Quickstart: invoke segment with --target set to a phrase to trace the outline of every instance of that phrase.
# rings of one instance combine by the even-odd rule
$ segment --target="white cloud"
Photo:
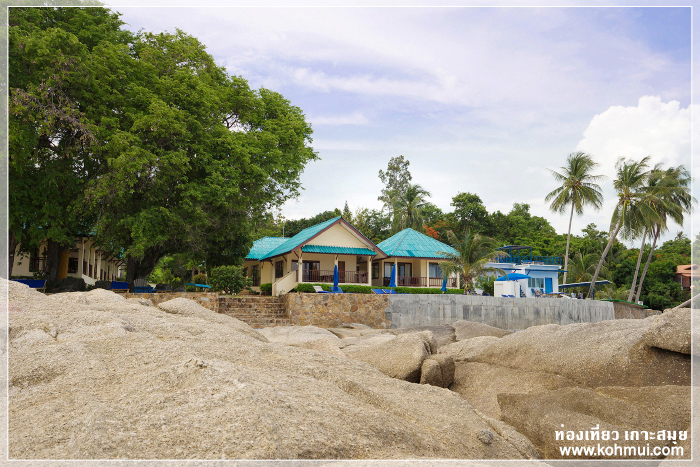
[[[309,117],[309,120],[314,126],[319,125],[365,125],[369,123],[369,120],[360,112],[354,112],[350,114],[327,116]]]

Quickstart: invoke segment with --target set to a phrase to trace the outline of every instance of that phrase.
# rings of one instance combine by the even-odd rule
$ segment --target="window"
[[[545,282],[544,278],[537,278],[532,277],[528,278],[528,287],[533,288],[539,288],[543,289],[544,287]]]
[[[372,279],[378,279],[379,277],[379,268],[380,264],[377,262],[372,264]]]
[[[77,273],[78,271],[78,258],[71,257],[70,259],[69,257],[68,269],[68,273]]]
[[[391,277],[391,273],[393,265],[393,263],[384,263],[384,277],[388,277],[387,278]]]
[[[275,264],[275,278],[277,279],[283,276],[284,274],[284,261],[277,261]]]
[[[440,268],[438,263],[429,263],[429,277],[434,278],[441,278],[442,276],[442,272]]]
[[[259,269],[259,265],[254,265],[251,267],[251,271],[252,285],[255,286],[259,286],[260,284]]]
[[[298,260],[292,260],[292,271],[297,271],[298,269]]]

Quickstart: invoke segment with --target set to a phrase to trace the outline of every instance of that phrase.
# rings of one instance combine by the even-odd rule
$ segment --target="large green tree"
[[[554,212],[563,213],[570,207],[570,215],[565,256],[563,283],[567,283],[567,276],[571,228],[574,212],[578,215],[582,215],[585,206],[589,205],[598,210],[603,206],[603,196],[601,188],[596,182],[602,179],[601,175],[591,174],[598,164],[594,161],[590,155],[582,152],[569,154],[565,166],[561,167],[561,172],[550,171],[560,186],[548,194],[545,199],[546,203],[551,201],[550,209]]]
[[[384,186],[378,199],[384,204],[384,210],[392,211],[392,200],[396,197],[397,193],[404,191],[408,186],[412,180],[412,176],[409,170],[410,161],[407,160],[401,155],[397,157],[392,157],[389,162],[386,171],[380,170],[378,175]]]
[[[409,183],[403,190],[395,190],[392,194],[391,202],[392,210],[392,233],[396,233],[404,229],[409,228],[422,232],[424,223],[423,210],[428,203],[426,198],[430,197],[430,193],[418,184],[413,184]]]
[[[447,259],[438,265],[446,278],[453,273],[459,276],[465,292],[473,285],[474,279],[489,272],[497,272],[505,276],[504,270],[486,266],[495,257],[507,255],[497,250],[497,244],[493,239],[467,231],[462,237],[458,237],[453,231],[447,233],[449,242],[456,252],[439,252]]]

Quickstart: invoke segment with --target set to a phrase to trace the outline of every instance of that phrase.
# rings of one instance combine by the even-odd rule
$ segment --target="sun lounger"
[[[393,289],[383,289],[385,294],[399,294]]]
[[[313,286],[314,289],[316,293],[331,293],[323,290],[321,286]]]
[[[46,280],[32,279],[11,279],[14,281],[22,283],[28,286],[28,287],[36,289],[41,292],[45,292],[45,288]]]
[[[187,286],[191,286],[199,288],[203,288],[207,289],[211,288],[211,286],[202,284],[199,284],[188,283],[184,284]]]
[[[385,294],[386,292],[382,289],[371,289],[371,291],[375,294]]]
[[[124,293],[129,291],[129,286],[128,282],[115,281],[111,281],[111,283],[110,290],[114,292],[120,293]]]
[[[137,279],[135,280],[134,281],[134,293],[153,293],[153,287],[149,285],[146,279]]]

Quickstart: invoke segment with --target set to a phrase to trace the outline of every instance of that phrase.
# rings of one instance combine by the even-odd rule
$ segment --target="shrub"
[[[46,291],[50,293],[71,292],[81,291],[86,291],[86,285],[84,280],[80,278],[68,277],[60,280],[53,283],[46,283]]]
[[[261,293],[263,293],[267,295],[271,295],[272,291],[272,283],[266,283],[260,285],[260,289]]]
[[[194,278],[194,283],[207,285],[207,275],[205,274],[196,274]]]
[[[244,276],[242,268],[235,266],[222,266],[212,269],[209,275],[209,281],[213,291],[217,291],[234,294],[238,294],[242,290],[251,286],[253,281],[249,278]]]
[[[346,293],[353,293],[370,294],[372,293],[371,289],[391,289],[390,287],[368,286],[345,284],[339,284],[340,288]],[[393,289],[398,293],[423,294],[441,294],[443,293],[440,288],[423,288],[397,287]],[[312,286],[320,286],[325,291],[330,291],[331,285],[326,284],[299,283],[291,292],[316,293]],[[463,289],[447,289],[447,294],[463,294]]]
[[[103,281],[99,280],[101,281],[96,281],[93,288],[99,288],[109,290],[111,287],[111,281]]]

